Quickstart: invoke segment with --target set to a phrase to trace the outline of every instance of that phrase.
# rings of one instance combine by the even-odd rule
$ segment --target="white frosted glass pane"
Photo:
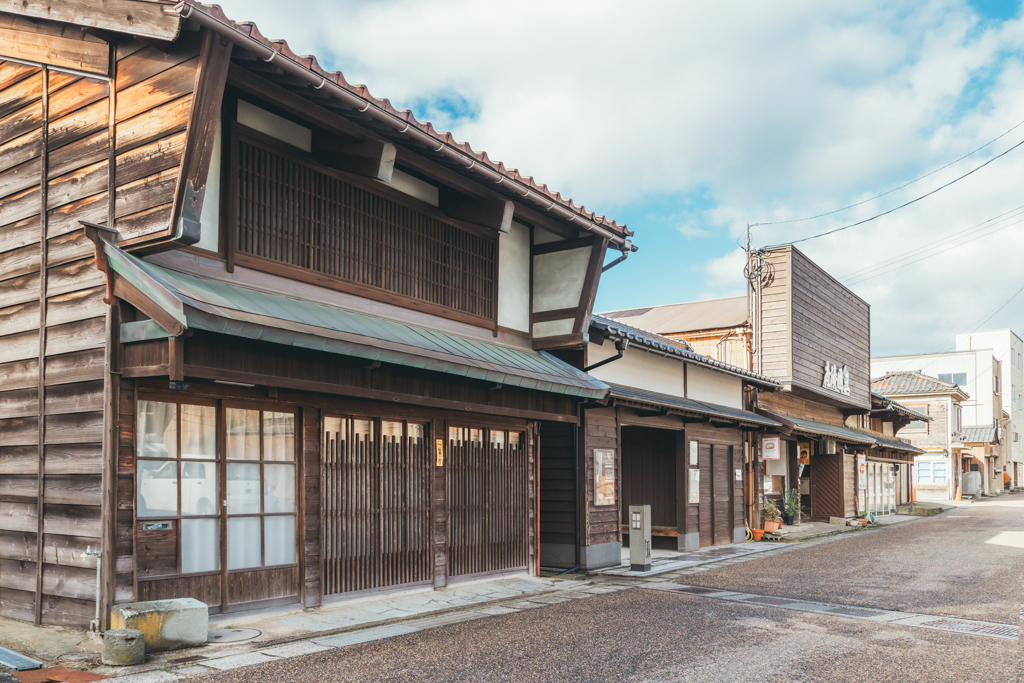
[[[296,561],[295,516],[271,516],[264,518],[266,547],[265,565],[268,566],[294,563]]]
[[[265,412],[264,417],[264,459],[276,461],[293,461],[295,454],[294,434],[295,430],[294,414],[287,413]]]
[[[181,438],[182,442],[181,453],[181,458],[216,459],[216,409],[211,406],[202,406],[182,404],[181,409]]]
[[[259,411],[228,408],[226,411],[227,459],[259,460]]]
[[[259,517],[228,518],[227,535],[228,533],[227,554],[228,569],[242,569],[260,566],[261,531]]]
[[[425,430],[425,426],[421,424],[409,423],[407,427],[408,440],[416,440],[424,438]]]
[[[138,403],[138,427],[137,449],[139,457],[166,458],[177,458],[177,449],[176,404],[155,401],[141,400]]]
[[[289,512],[295,512],[295,467],[291,465],[264,465],[264,512],[270,513]]]
[[[212,515],[217,513],[216,501],[218,496],[217,475],[217,464],[212,462],[186,462],[181,462],[181,511],[183,515]]]
[[[508,436],[510,445],[519,445],[521,436],[519,432],[509,432]]]
[[[181,521],[182,549],[182,572],[187,573],[213,571],[219,570],[219,519],[186,519]]]
[[[365,442],[373,439],[373,423],[367,420],[353,420],[353,431],[356,442]]]
[[[347,437],[347,418],[327,417],[324,420],[324,429],[331,439],[336,439],[345,440]]]
[[[154,461],[138,460],[137,465],[137,483],[138,517],[150,517],[173,516],[177,515],[177,462],[171,461]]]
[[[501,431],[490,430],[490,441],[492,446],[496,446],[503,447],[505,444],[505,432]]]
[[[382,421],[381,426],[381,433],[382,437],[385,442],[395,442],[402,438],[403,430],[403,422],[387,421]]]
[[[247,514],[260,512],[260,473],[258,464],[227,464],[227,508],[228,514]]]

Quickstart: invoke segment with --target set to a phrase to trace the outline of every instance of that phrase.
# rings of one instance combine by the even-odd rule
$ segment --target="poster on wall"
[[[857,466],[858,486],[858,490],[863,491],[867,489],[867,478],[866,455],[862,453],[857,455]]]
[[[595,506],[615,505],[616,501],[615,484],[615,451],[611,449],[594,449],[594,474],[595,478],[594,485],[594,502]]]
[[[689,469],[689,477],[688,504],[699,504],[700,500],[700,469]]]
[[[858,512],[862,513],[866,511],[865,494],[866,492],[863,490],[858,490]]]
[[[776,460],[780,459],[781,449],[781,437],[777,436],[764,436],[761,441],[761,456],[762,460]]]
[[[810,459],[814,454],[814,443],[810,441],[803,441],[798,443],[799,459],[799,464],[804,465],[810,465]]]

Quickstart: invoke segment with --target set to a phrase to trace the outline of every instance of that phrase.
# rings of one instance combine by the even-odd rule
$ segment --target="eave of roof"
[[[929,422],[934,420],[931,416],[918,412],[890,398],[884,396],[875,392],[871,392],[872,397],[878,400],[884,404],[883,409],[889,409],[918,421],[924,421]]]
[[[753,412],[709,402],[680,397],[609,382],[607,383],[610,388],[609,397],[614,400],[620,400],[630,403],[637,403],[666,409],[671,412],[711,418],[712,421],[733,422],[746,426],[773,428],[783,426],[779,422]]]
[[[963,427],[961,434],[958,440],[961,443],[995,443],[997,440],[997,432],[995,426],[983,426],[971,426]]]
[[[120,277],[133,287],[160,313],[160,331],[154,325],[129,327],[128,336],[134,340],[180,335],[190,328],[444,373],[506,385],[591,399],[603,399],[609,390],[605,384],[545,352],[505,345],[356,311],[329,304],[174,270],[142,260],[105,241],[99,242],[99,265],[117,283]]]
[[[759,413],[779,422],[785,426],[790,427],[795,431],[813,436],[824,437],[858,445],[871,445],[876,442],[874,438],[845,427],[834,426],[794,417],[778,414],[763,410],[758,410]]]
[[[758,387],[774,391],[782,387],[779,382],[771,378],[708,357],[693,351],[685,341],[671,339],[646,330],[640,329],[594,313],[589,324],[611,337],[627,340],[641,349],[683,361],[698,364],[719,372],[741,378],[745,381]]]
[[[182,17],[213,30],[268,62],[276,60],[296,76],[307,78],[310,87],[335,95],[361,116],[374,118],[394,130],[395,134],[418,139],[453,163],[460,173],[485,179],[494,184],[509,183],[517,199],[530,201],[539,208],[579,227],[605,236],[618,248],[624,251],[636,250],[629,239],[633,234],[627,227],[587,209],[514,169],[506,168],[502,162],[491,160],[486,152],[475,152],[468,143],[456,141],[451,133],[436,131],[430,122],[419,122],[411,111],[395,109],[389,100],[374,98],[365,85],[350,84],[341,72],[324,70],[314,56],[301,56],[294,53],[286,41],[267,39],[252,22],[232,22],[218,5],[205,5],[194,0],[182,0],[174,8]]]

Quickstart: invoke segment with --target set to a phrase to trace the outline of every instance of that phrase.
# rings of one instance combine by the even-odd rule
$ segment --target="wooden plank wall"
[[[595,545],[621,541],[618,506],[595,506],[593,449],[614,449],[616,453],[616,469],[619,473],[616,500],[622,501],[621,478],[621,453],[619,449],[619,433],[616,407],[583,410],[584,455],[583,460],[584,467],[582,489],[586,503],[580,542],[584,545]]]
[[[572,547],[576,540],[575,532],[577,496],[575,488],[574,434],[576,425],[548,422],[541,422],[539,428],[540,456],[539,506],[540,514],[540,545],[550,544]]]
[[[791,309],[790,291],[791,277],[788,251],[776,251],[766,254],[765,259],[773,269],[773,281],[761,291],[761,319],[760,340],[755,339],[754,344],[761,343],[761,374],[781,380],[792,376],[790,315]]]
[[[792,350],[793,377],[820,391],[831,393],[821,388],[825,359],[848,368],[850,375],[850,402],[870,406],[870,306],[846,288],[795,248],[791,248]]]
[[[742,525],[744,517],[745,493],[743,482],[735,480],[733,468],[742,467],[742,432],[736,428],[715,428],[706,422],[687,425],[686,432],[687,443],[684,459],[689,469],[690,442],[697,441],[700,473],[700,503],[690,505],[686,496],[687,520],[687,532],[700,531],[700,546],[731,543],[731,530]],[[731,500],[722,500],[716,505],[711,496],[717,490],[720,497],[731,496]],[[716,526],[720,530],[717,539],[714,533]]]
[[[115,106],[114,121],[116,134],[115,225],[120,235],[121,246],[132,245],[171,229],[171,216],[186,139],[186,129],[191,112],[199,62],[200,33],[184,36],[172,45],[144,44],[134,40],[116,48]]]
[[[0,63],[0,280],[0,473],[4,475],[0,493],[0,560],[6,564],[0,574],[0,615],[52,624],[86,627],[95,610],[95,558],[83,555],[87,546],[101,546],[103,408],[106,313],[102,275],[93,267],[92,248],[78,223],[79,219],[106,221],[109,150],[109,83],[105,80],[5,62]]]

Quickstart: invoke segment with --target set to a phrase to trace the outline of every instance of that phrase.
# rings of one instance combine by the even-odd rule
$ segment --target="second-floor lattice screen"
[[[243,138],[238,144],[237,252],[293,266],[356,285],[428,303],[475,317],[493,320],[496,307],[497,242],[462,229],[439,218],[352,183],[318,165],[279,153]]]

